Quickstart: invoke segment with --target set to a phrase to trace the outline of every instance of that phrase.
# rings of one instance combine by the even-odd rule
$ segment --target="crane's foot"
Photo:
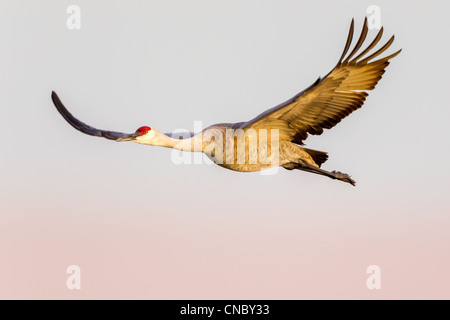
[[[289,170],[296,169],[302,170],[304,171],[313,173],[329,177],[329,178],[338,180],[349,183],[355,187],[356,183],[348,174],[337,171],[327,171],[323,169],[314,166],[302,160],[298,160],[300,161],[294,163],[294,162],[283,165],[283,167]]]
[[[356,181],[353,180],[348,174],[337,171],[332,171],[331,173],[333,174],[336,179],[352,184],[354,186],[356,185]]]

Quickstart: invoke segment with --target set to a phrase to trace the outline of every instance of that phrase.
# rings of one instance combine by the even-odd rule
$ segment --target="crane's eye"
[[[136,133],[140,134],[138,135],[143,135],[147,133],[151,130],[151,128],[146,126],[145,126],[138,128],[136,131]]]

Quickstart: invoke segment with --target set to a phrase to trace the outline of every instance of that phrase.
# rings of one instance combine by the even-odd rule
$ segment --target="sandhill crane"
[[[64,106],[56,93],[52,91],[52,100],[60,114],[76,129],[86,134],[118,141],[130,141],[142,144],[172,148],[193,152],[202,152],[224,168],[242,172],[258,171],[276,166],[280,166],[289,170],[297,169],[325,176],[355,185],[355,181],[349,175],[336,171],[326,171],[319,167],[329,158],[326,152],[303,148],[303,142],[309,134],[320,135],[324,129],[330,129],[351,113],[362,106],[368,94],[365,90],[372,90],[381,78],[389,64],[389,60],[399,54],[401,50],[372,62],[372,60],[388,49],[393,42],[394,36],[384,45],[374,53],[371,52],[383,34],[383,28],[381,28],[371,44],[355,57],[366,38],[368,31],[367,19],[366,17],[359,39],[351,52],[347,55],[352,41],[354,30],[354,20],[352,20],[345,48],[337,64],[325,77],[317,79],[313,84],[290,99],[264,112],[247,122],[215,124],[196,134],[191,133],[177,134],[163,133],[153,128],[146,126],[141,127],[131,134],[96,129],[76,119]],[[236,131],[244,135],[244,148],[238,148]],[[262,144],[261,131],[265,131],[265,138],[270,140],[271,144]],[[266,152],[269,161],[261,161],[262,151]],[[250,138],[249,131],[256,134],[256,140]],[[275,140],[276,148],[272,144]],[[233,149],[226,149],[231,145]]]

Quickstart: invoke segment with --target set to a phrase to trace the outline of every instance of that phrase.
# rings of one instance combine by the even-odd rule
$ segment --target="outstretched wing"
[[[342,55],[334,69],[324,78],[320,78],[308,88],[287,101],[266,111],[255,118],[243,124],[240,128],[269,129],[280,129],[280,138],[300,144],[307,138],[308,134],[319,135],[326,129],[330,129],[351,113],[362,106],[368,94],[365,90],[372,90],[381,78],[389,64],[389,60],[399,54],[401,50],[379,60],[371,61],[389,48],[394,40],[394,36],[383,46],[375,52],[368,55],[379,41],[383,33],[382,27],[371,44],[353,59],[353,57],[361,47],[368,33],[367,19],[366,17],[360,37],[350,54],[345,58],[353,38],[354,28],[354,20],[352,20],[346,45]]]
[[[56,93],[53,91],[51,96],[54,104],[56,108],[66,121],[76,129],[86,134],[94,136],[101,137],[112,140],[116,140],[129,134],[125,133],[112,131],[109,131],[97,129],[86,124],[82,122],[73,116],[66,108],[61,101]]]
[[[112,140],[116,140],[130,134],[120,132],[110,131],[98,129],[90,126],[82,122],[76,118],[68,111],[59,98],[57,94],[53,91],[51,96],[54,104],[56,108],[66,121],[76,129],[84,133],[92,136],[103,137]],[[163,133],[173,139],[186,139],[194,136],[194,132],[175,132],[173,133]]]

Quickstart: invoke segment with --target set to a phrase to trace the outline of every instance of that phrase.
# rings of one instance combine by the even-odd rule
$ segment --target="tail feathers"
[[[303,148],[312,158],[316,164],[320,167],[328,158],[328,154],[325,152],[315,150],[304,148]]]

